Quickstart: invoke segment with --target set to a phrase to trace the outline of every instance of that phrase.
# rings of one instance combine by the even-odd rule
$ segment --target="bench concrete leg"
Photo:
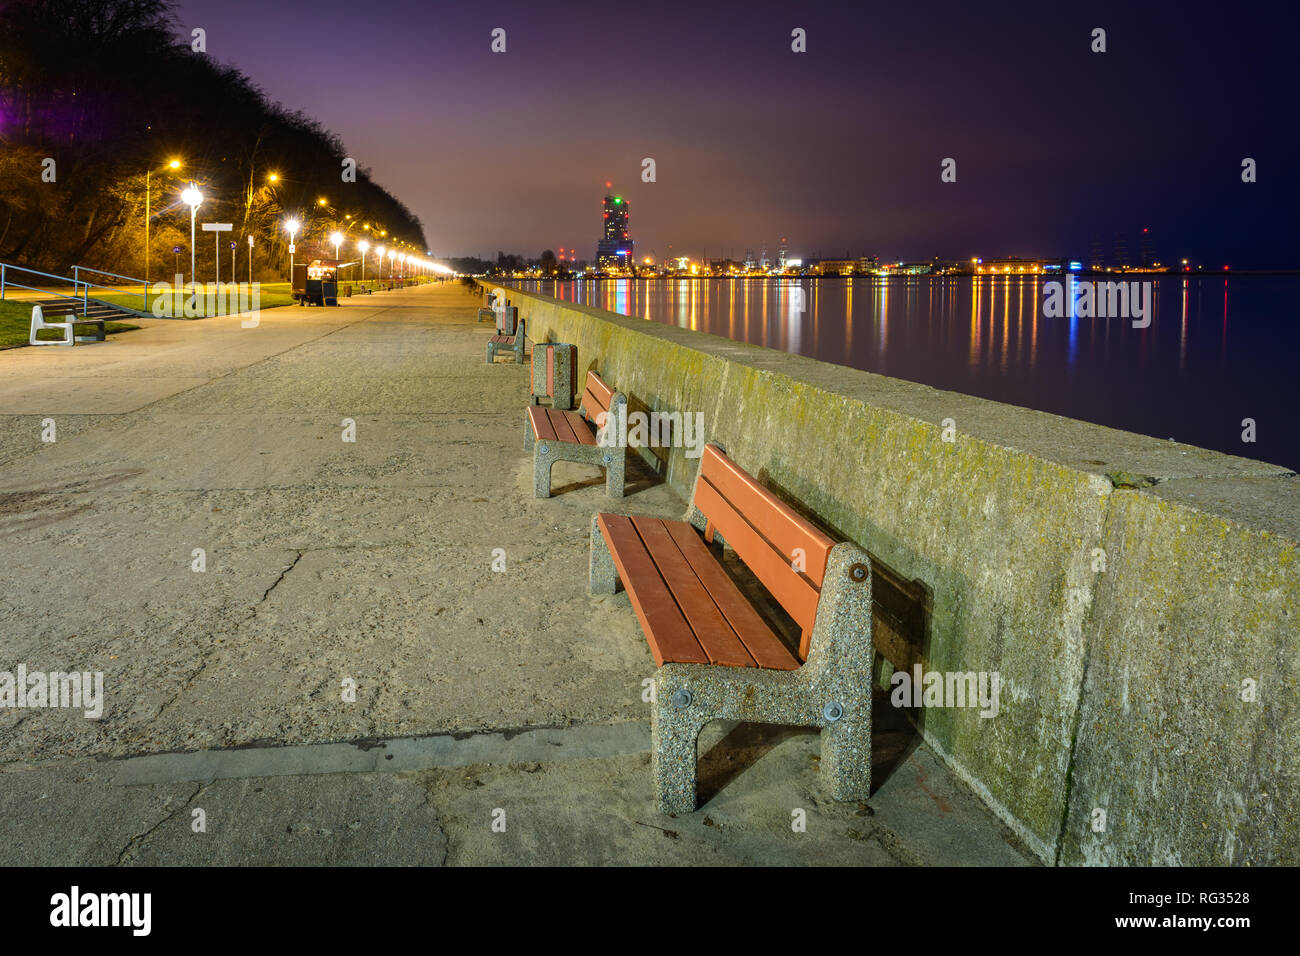
[[[625,495],[625,470],[626,456],[625,449],[617,447],[610,449],[606,455],[606,493],[608,497],[622,499]]]
[[[658,809],[660,813],[681,815],[693,813],[697,807],[697,754],[698,738],[703,725],[691,706],[681,707],[672,681],[656,676],[656,700],[651,713],[652,749],[652,775],[656,785]]]
[[[546,442],[542,441],[534,446],[534,497],[539,498],[551,498],[551,470],[554,460],[550,453],[550,448]]]
[[[489,342],[487,345],[486,358],[486,364],[494,364],[494,360],[495,350],[494,343]]]
[[[871,701],[869,697],[853,703],[841,719],[823,727],[821,731],[821,749],[820,772],[823,787],[831,798],[837,801],[866,801],[870,798],[872,753],[871,736]]]
[[[533,450],[535,442],[535,435],[532,427],[531,420],[528,410],[525,408],[524,419],[524,450],[528,452]]]
[[[591,595],[604,594],[612,594],[616,593],[617,571],[610,551],[599,526],[598,515],[593,515],[591,525],[591,540],[589,556],[589,587]]]

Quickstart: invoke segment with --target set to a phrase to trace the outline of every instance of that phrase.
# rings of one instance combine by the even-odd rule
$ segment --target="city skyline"
[[[784,235],[800,250],[868,249],[908,259],[962,258],[992,249],[999,255],[1086,254],[1093,239],[1150,225],[1193,258],[1271,267],[1295,265],[1300,254],[1282,209],[1295,207],[1298,188],[1286,171],[1290,132],[1273,119],[1286,113],[1284,35],[1265,18],[1232,17],[1204,5],[1181,6],[1176,17],[1111,5],[1076,10],[1039,10],[1016,21],[949,4],[922,26],[902,10],[864,11],[830,5],[791,12],[781,7],[707,10],[657,6],[652,15],[578,4],[557,16],[514,3],[438,11],[399,1],[350,41],[347,67],[325,66],[318,52],[281,43],[295,28],[292,14],[249,4],[188,0],[178,6],[178,29],[205,26],[210,56],[245,70],[275,99],[317,118],[423,220],[430,250],[446,256],[588,245],[592,194],[608,182],[639,209],[636,239],[643,252],[663,258],[673,249],[743,248]],[[317,6],[323,29],[345,34],[356,7],[325,0]],[[626,87],[613,96],[589,89],[588,78],[608,70],[614,56]],[[1243,158],[1258,161],[1257,182],[1241,182]],[[1091,53],[1090,34],[1106,28],[1107,52]],[[792,52],[790,32],[805,29],[807,53]],[[955,158],[956,182],[941,182],[941,161]],[[505,53],[491,53],[492,30],[505,29]],[[655,160],[655,182],[641,182],[645,158]],[[262,27],[243,30],[254,8]],[[389,101],[409,104],[393,111],[373,108]]]

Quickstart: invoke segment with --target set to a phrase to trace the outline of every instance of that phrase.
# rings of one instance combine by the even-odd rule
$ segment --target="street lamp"
[[[146,171],[146,219],[145,223],[146,229],[146,257],[145,284],[148,286],[150,270],[150,232],[151,178],[152,168]],[[181,165],[179,160],[172,159],[164,168],[174,170],[178,169]]]
[[[388,252],[389,264],[389,271],[390,279],[393,275],[394,263],[397,254],[394,249],[390,248]]]
[[[406,261],[407,257],[406,253],[401,253],[398,258],[401,269],[401,278],[403,282],[405,282],[406,276]]]
[[[357,243],[360,254],[361,275],[360,278],[362,284],[364,284],[364,262],[365,256],[370,247],[369,241],[362,240]]]
[[[290,238],[290,284],[292,290],[294,278],[294,253],[295,251],[294,242],[296,234],[300,227],[299,221],[295,219],[289,219],[285,224],[285,228],[289,232]]]
[[[335,231],[329,237],[330,241],[335,247],[335,260],[339,260],[339,250],[344,237],[341,232]]]
[[[382,281],[383,275],[383,261],[385,253],[385,248],[380,244],[376,249],[376,253],[378,262],[377,266],[378,270],[378,278]]]
[[[182,192],[181,198],[184,203],[190,206],[191,210],[191,283],[195,282],[195,225],[197,208],[202,202],[204,197],[191,181],[188,188]]]

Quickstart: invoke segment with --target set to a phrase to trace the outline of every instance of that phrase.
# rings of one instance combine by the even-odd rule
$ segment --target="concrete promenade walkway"
[[[530,458],[521,448],[527,367],[483,364],[487,326],[474,323],[477,300],[451,284],[346,299],[338,309],[277,308],[245,330],[237,317],[190,322],[141,319],[142,330],[84,349],[18,349],[0,353],[0,671],[103,671],[105,708],[99,720],[65,709],[0,709],[0,864],[707,863],[1019,863],[1027,860],[1002,827],[886,707],[875,740],[880,788],[868,807],[830,804],[817,794],[814,734],[719,725],[705,742],[701,785],[710,803],[688,819],[659,817],[654,807],[642,682],[655,668],[624,594],[594,600],[585,592],[590,513],[609,507],[597,469],[557,464],[553,500],[532,499]],[[630,462],[630,495],[613,510],[680,516],[685,502]],[[807,832],[791,832],[793,809],[807,810]],[[506,573],[492,572],[495,549],[504,550]],[[506,832],[493,832],[494,810],[504,810]],[[355,422],[355,442],[344,442],[345,418]]]

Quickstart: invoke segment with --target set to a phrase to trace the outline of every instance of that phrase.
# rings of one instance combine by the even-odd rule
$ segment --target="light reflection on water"
[[[1043,316],[1044,277],[747,278],[738,280],[690,278],[510,283],[570,301],[968,394],[1300,468],[1300,424],[1291,370],[1300,344],[1300,277],[1181,277],[1128,276],[1128,280],[1153,282],[1151,325],[1135,329],[1129,319]],[[1257,443],[1241,442],[1244,418],[1256,421]]]

